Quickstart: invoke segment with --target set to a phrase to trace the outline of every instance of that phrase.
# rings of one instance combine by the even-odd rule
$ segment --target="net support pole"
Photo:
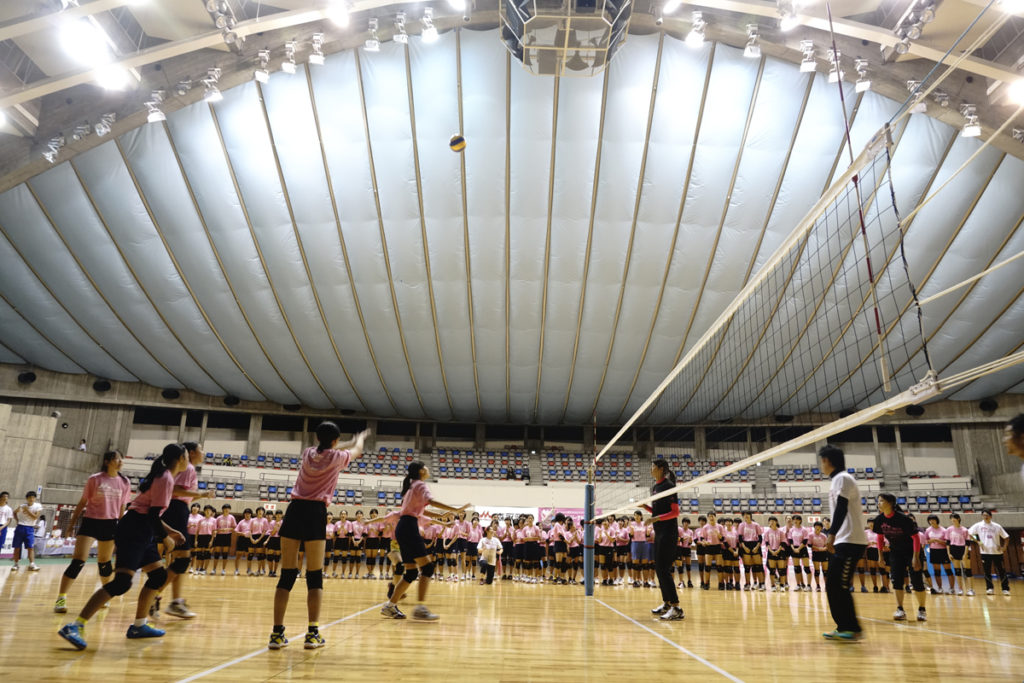
[[[594,485],[591,481],[585,485],[584,515],[584,580],[586,596],[593,596],[594,590],[594,574],[595,570],[594,545],[595,536],[594,521]]]

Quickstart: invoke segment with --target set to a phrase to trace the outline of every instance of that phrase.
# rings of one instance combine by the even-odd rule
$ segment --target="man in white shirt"
[[[82,439],[78,447],[78,450],[85,452],[87,451],[87,444],[85,439]]]
[[[8,504],[9,492],[3,490],[0,494],[0,551],[4,547],[6,540],[9,524],[13,516],[13,512]]]
[[[1002,526],[992,521],[992,510],[982,510],[983,521],[974,524],[968,531],[972,539],[977,542],[979,546],[988,595],[992,595],[994,592],[991,574],[994,565],[1000,579],[1003,595],[1010,595],[1008,578],[1003,563],[1003,553],[1008,542],[1009,535]]]
[[[36,502],[36,494],[33,490],[26,493],[26,503],[21,504],[14,512],[17,523],[15,530],[13,542],[13,562],[12,571],[18,571],[22,548],[26,548],[29,560],[28,571],[38,571],[39,567],[35,563],[35,536],[34,532],[36,523],[42,513],[42,505]]]
[[[832,616],[836,623],[836,629],[823,635],[827,640],[846,641],[857,641],[862,637],[851,590],[854,571],[867,546],[867,540],[860,493],[855,480],[846,470],[845,453],[835,446],[825,445],[819,451],[822,472],[831,479],[829,498],[832,522],[828,532],[826,548],[831,555],[826,578],[826,591]]]

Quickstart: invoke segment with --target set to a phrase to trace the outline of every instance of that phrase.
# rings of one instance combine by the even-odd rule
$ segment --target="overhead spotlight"
[[[1012,128],[1012,136],[1014,140],[1020,143],[1024,143],[1024,129],[1016,128]]]
[[[688,47],[695,49],[701,48],[706,38],[706,23],[702,17],[702,12],[695,10],[692,14],[692,25],[691,29],[687,35],[685,41]]]
[[[782,31],[787,32],[792,30],[801,24],[796,14],[796,0],[777,0],[777,5],[779,17],[779,26]]]
[[[743,56],[747,58],[761,58],[761,49],[759,43],[759,32],[757,24],[749,24],[747,27],[748,40],[744,50]]]
[[[908,16],[905,26],[906,24],[907,37],[912,40],[918,40],[921,36],[923,27],[923,23],[918,18],[916,14],[912,13]]]
[[[74,141],[78,141],[86,137],[92,133],[92,129],[90,125],[86,123],[77,125],[73,130],[72,134],[72,138]]]
[[[191,79],[180,80],[174,87],[174,92],[176,96],[181,97],[185,95],[190,91],[192,87],[192,83]]]
[[[105,90],[111,90],[118,91],[126,89],[131,84],[131,77],[129,72],[125,69],[119,66],[113,65],[107,65],[98,70],[96,78],[96,83]]]
[[[1007,97],[1011,102],[1020,106],[1024,106],[1024,78],[1021,78],[1007,85]]]
[[[59,32],[59,41],[63,50],[71,57],[84,65],[93,67],[109,62],[112,57],[109,45],[101,29],[86,19],[65,22]]]
[[[935,102],[940,106],[944,108],[948,107],[950,103],[950,98],[948,94],[942,91],[937,90],[932,92],[932,96]]]
[[[433,22],[433,11],[431,7],[426,7],[424,10],[424,14],[422,19],[423,29],[421,33],[421,37],[425,43],[432,43],[437,41],[439,37],[438,31]]]
[[[809,40],[800,40],[800,49],[802,53],[802,60],[800,66],[800,72],[807,73],[812,73],[816,71],[817,67],[815,59],[815,49],[813,41]]]
[[[919,20],[924,23],[931,23],[935,18],[935,10],[936,6],[934,0],[921,0],[920,4],[920,8],[918,16]]]
[[[868,65],[868,60],[861,58],[857,58],[854,63],[858,76],[855,86],[855,92],[860,93],[870,90],[871,86],[871,80],[867,77]]]
[[[1024,12],[1024,0],[999,0],[999,4],[1004,11],[1011,14],[1019,14]]]
[[[662,14],[672,14],[680,8],[682,4],[682,0],[666,0],[662,8]]]
[[[829,48],[827,52],[830,64],[830,69],[828,75],[828,83],[838,83],[845,75],[841,68],[841,64],[840,60],[841,54],[839,51],[832,48]]]
[[[397,12],[394,23],[395,31],[393,38],[395,42],[402,44],[408,44],[409,37],[405,29],[406,13],[404,12]]]
[[[258,67],[254,71],[254,80],[260,83],[265,84],[269,82],[270,75],[268,67],[270,58],[270,53],[269,49],[260,49],[257,54]]]
[[[110,133],[116,120],[116,115],[112,112],[101,115],[100,119],[94,126],[94,131],[98,136],[102,137]]]
[[[156,90],[152,91],[150,100],[144,103],[148,110],[147,121],[150,123],[157,123],[166,121],[166,116],[160,106],[164,99],[164,90]]]
[[[910,40],[905,38],[895,44],[894,48],[895,52],[899,55],[905,55],[909,52],[910,44]]]
[[[62,134],[48,140],[47,149],[43,154],[43,157],[51,164],[55,163],[61,150],[65,145],[66,141]]]
[[[295,41],[287,41],[284,46],[285,54],[285,58],[281,65],[281,68],[283,72],[290,74],[296,73],[297,66],[295,60],[295,49],[296,45]]]
[[[378,33],[379,23],[376,17],[369,18],[368,29],[370,36],[364,41],[364,49],[369,52],[380,52],[380,42]]]
[[[323,51],[323,47],[324,33],[314,33],[311,38],[312,44],[311,53],[308,59],[310,64],[319,65],[323,65],[325,61],[325,57]]]
[[[467,4],[466,0],[447,0],[450,7],[454,10],[460,12],[465,11]]]
[[[338,26],[342,28],[347,28],[350,23],[350,14],[346,0],[333,0],[327,10],[327,16]]]
[[[205,102],[212,103],[219,102],[224,98],[218,87],[219,79],[221,75],[221,70],[218,66],[208,69],[206,78],[202,79],[205,89],[203,98]]]
[[[975,105],[967,103],[961,105],[960,111],[965,120],[961,130],[961,136],[969,138],[972,137],[977,137],[981,135],[981,128]]]
[[[223,38],[226,45],[230,47],[241,47],[241,45],[244,41],[243,37],[233,31],[225,31],[223,34]]]

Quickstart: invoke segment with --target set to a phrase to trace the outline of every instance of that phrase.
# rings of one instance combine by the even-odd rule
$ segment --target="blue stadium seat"
[[[207,490],[207,482],[203,481],[199,481],[198,484],[198,490],[203,491]]]
[[[216,490],[218,494],[221,494],[226,493],[226,485],[223,483],[217,483],[216,486]]]
[[[927,497],[919,496],[920,497],[916,497],[916,502],[920,505],[926,505],[928,501]]]
[[[262,455],[258,455],[256,460],[257,464],[257,467],[264,467],[266,464],[266,456]]]
[[[750,508],[755,509],[756,509],[758,505],[758,501],[755,499],[748,499],[747,503]]]
[[[854,475],[856,470],[855,469],[855,468],[850,467],[852,468],[847,468],[847,472],[852,475]]]
[[[276,495],[278,491],[278,487],[274,486],[269,486],[268,489],[268,493],[272,495],[277,496]]]
[[[818,468],[812,468],[811,471],[812,475],[816,477],[820,475],[821,473],[820,469]]]
[[[936,499],[940,505],[947,505],[949,502],[949,498],[946,496],[940,496]]]
[[[721,499],[715,498],[717,499],[713,499],[713,505],[717,508],[721,507],[723,503],[723,499]]]
[[[906,505],[907,501],[906,497],[898,497],[897,500],[897,504],[903,506],[901,505]]]
[[[274,468],[279,469],[281,468],[282,464],[282,458],[276,455],[273,459],[273,464]]]
[[[240,456],[240,462],[242,466],[248,466],[249,464],[249,460],[248,455],[244,454]]]
[[[289,496],[291,496],[293,488],[292,486],[288,486],[287,488],[286,486],[286,494]]]
[[[775,503],[776,507],[780,507],[784,505],[785,501],[782,499],[775,499]]]
[[[236,494],[241,494],[244,490],[244,485],[241,483],[236,483],[234,486],[234,490]]]
[[[812,505],[816,506],[820,506],[821,504],[821,499],[819,498],[812,498]]]
[[[297,469],[299,465],[299,459],[297,458],[290,458],[289,463],[289,464],[293,469]]]
[[[971,502],[971,497],[969,496],[959,496],[958,501],[962,504],[970,504]]]
[[[695,508],[700,506],[699,505],[699,500],[697,499],[690,499],[690,506]]]
[[[448,470],[447,466],[440,466],[439,469],[442,476],[447,476],[448,472]]]
[[[735,507],[739,507],[740,503],[739,499],[732,499],[731,498],[730,503],[735,509]]]
[[[386,501],[387,494],[383,491],[379,491],[377,496],[379,501],[383,502]]]

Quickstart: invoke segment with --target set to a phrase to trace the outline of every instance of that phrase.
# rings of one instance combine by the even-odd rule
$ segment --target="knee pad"
[[[406,569],[402,577],[403,580],[407,583],[413,583],[417,578],[419,573],[417,568],[414,567],[410,569]]]
[[[113,574],[113,567],[112,562],[108,561],[98,563],[98,569],[100,577],[106,578]]]
[[[802,571],[804,575],[809,575],[811,572],[810,567],[806,566],[802,566]]]
[[[431,578],[434,574],[435,570],[435,565],[433,562],[429,562],[421,568],[422,575],[427,578]]]
[[[251,552],[250,551],[247,555],[247,560],[252,561],[255,557],[255,553]]]
[[[126,593],[130,590],[132,583],[132,575],[125,573],[117,573],[114,578],[104,586],[104,590],[112,597],[120,596]]]
[[[73,579],[77,578],[85,564],[85,561],[76,559],[72,559],[69,565],[65,570],[63,574],[66,577]]]
[[[306,572],[306,580],[307,590],[323,589],[323,570],[311,570]]]
[[[816,577],[820,577],[822,573],[820,569],[816,569],[814,572],[814,576]]]
[[[279,580],[277,584],[277,588],[291,592],[298,575],[298,568],[292,568],[290,569],[281,569]]]
[[[954,576],[960,576],[961,574],[961,570],[958,568],[956,568],[952,571],[954,572]]]
[[[170,565],[170,571],[181,576],[186,573],[191,562],[190,558],[185,557],[183,558],[175,558]]]
[[[878,571],[876,567],[870,567],[868,570],[869,574],[873,576],[877,575],[877,571]]]
[[[144,585],[147,588],[154,590],[160,590],[166,584],[168,577],[168,571],[164,567],[160,567],[150,572],[147,573],[147,580]]]

